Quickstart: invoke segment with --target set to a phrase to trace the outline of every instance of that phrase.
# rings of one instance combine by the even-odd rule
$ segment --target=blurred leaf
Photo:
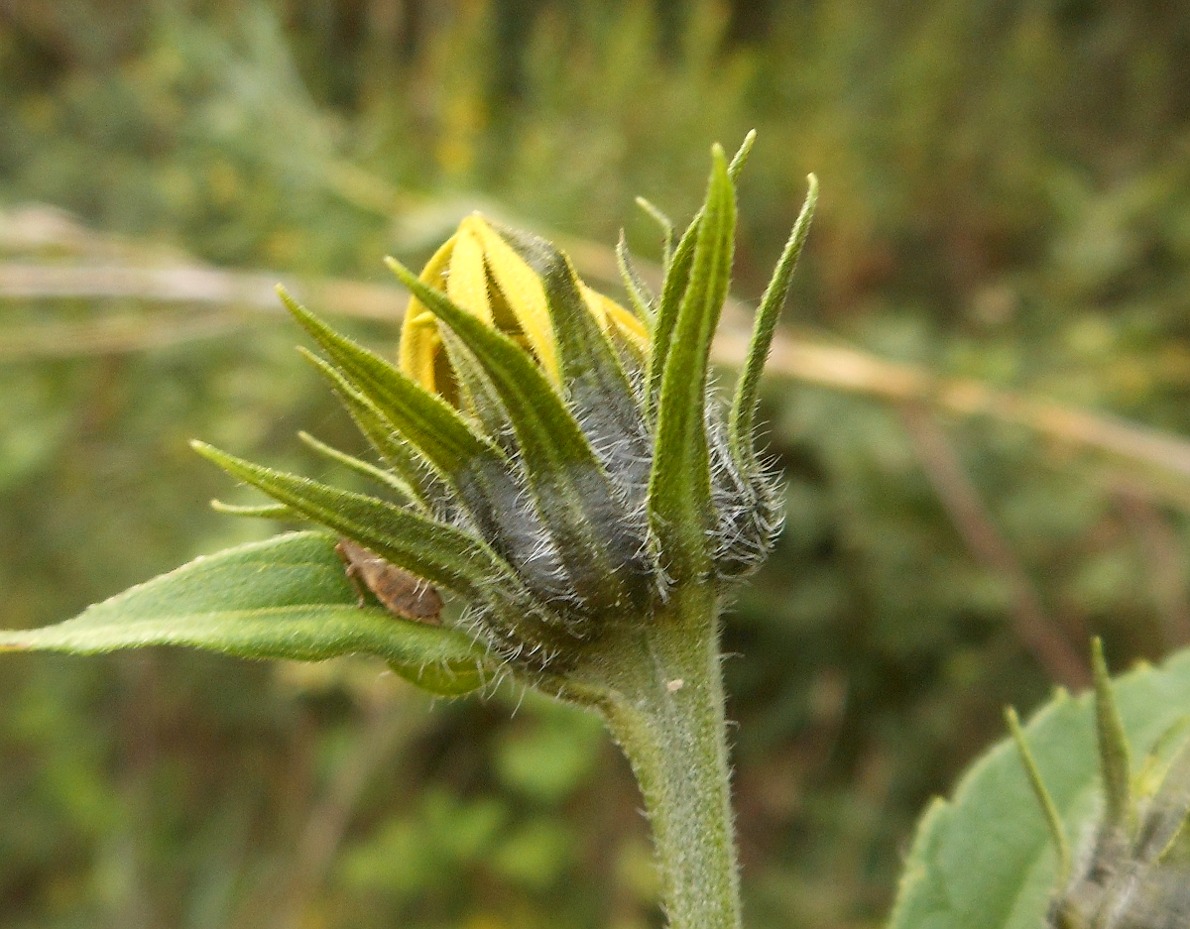
[[[571,793],[592,770],[605,739],[602,726],[597,717],[571,707],[555,707],[542,704],[533,726],[513,733],[498,746],[495,761],[501,781],[507,786],[543,802],[559,802]]]
[[[889,929],[1033,929],[1044,924],[1046,910],[1057,882],[1056,855],[1040,808],[1031,792],[1017,747],[1007,738],[976,762],[957,787],[952,801],[936,800],[923,817],[909,857]],[[1061,691],[1023,730],[1071,842],[1085,841],[1101,811],[1101,784],[1094,728],[1094,707],[1089,693],[1074,700]],[[1158,668],[1144,666],[1117,679],[1113,688],[1130,744],[1136,753],[1151,751],[1169,730],[1190,714],[1190,653],[1187,649]]]
[[[576,838],[572,829],[562,822],[542,816],[522,824],[500,843],[491,856],[491,863],[499,873],[523,886],[539,890],[544,889],[557,880],[573,861]]]

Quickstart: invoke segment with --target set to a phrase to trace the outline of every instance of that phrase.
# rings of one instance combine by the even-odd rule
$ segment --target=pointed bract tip
[[[219,449],[211,445],[200,440],[191,440],[189,444],[192,449],[201,456],[213,462],[222,467],[224,461],[228,456]]]
[[[1102,639],[1096,635],[1091,641],[1091,657],[1093,684],[1097,702],[1114,709],[1115,702],[1111,684],[1110,673],[1106,663]]]
[[[1102,638],[1098,636],[1094,636],[1091,640],[1092,661],[1095,671],[1102,669],[1106,676],[1106,666],[1104,654]]]
[[[278,284],[275,288],[277,294],[283,304],[290,313],[300,319],[309,316],[308,312],[289,292],[283,285]]]
[[[384,263],[389,270],[394,274],[403,282],[411,278],[415,278],[411,271],[402,263],[392,256],[385,256]]]
[[[1069,843],[1054,801],[1042,778],[1035,758],[1027,742],[1017,713],[1014,707],[1005,707],[1005,718],[1029,783],[1030,788],[1043,813],[1058,860],[1060,879],[1064,883],[1069,876],[1071,865],[1071,853]]]
[[[1104,656],[1102,640],[1096,636],[1091,643],[1095,704],[1096,726],[1105,804],[1105,821],[1110,825],[1122,825],[1132,820],[1133,804],[1130,786],[1131,770],[1130,749]]]
[[[753,129],[745,137],[739,148],[729,163],[729,171],[733,180],[737,179],[753,147],[754,142],[756,138],[756,133]]]

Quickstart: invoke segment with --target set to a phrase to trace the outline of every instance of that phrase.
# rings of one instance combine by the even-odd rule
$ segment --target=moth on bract
[[[1051,929],[1190,929],[1190,861],[1181,838],[1190,810],[1190,744],[1184,731],[1179,733],[1184,743],[1169,762],[1152,792],[1136,789],[1129,759],[1129,749],[1106,670],[1100,641],[1094,640],[1092,653],[1095,676],[1096,731],[1099,750],[1103,813],[1086,852],[1074,861],[1053,800],[1042,780],[1015,713],[1008,710],[1008,722],[1033,789],[1045,815],[1059,858],[1060,886],[1049,905],[1045,925]],[[1153,750],[1145,767],[1159,767],[1158,750]]]
[[[368,549],[344,537],[336,544],[336,551],[345,564],[347,576],[360,588],[360,603],[364,604],[364,589],[371,592],[381,604],[392,613],[403,618],[438,625],[443,602],[436,589],[420,578],[386,561]]]

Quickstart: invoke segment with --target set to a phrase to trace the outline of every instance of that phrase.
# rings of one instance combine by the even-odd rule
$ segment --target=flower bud
[[[648,425],[632,382],[639,380],[649,341],[645,324],[626,309],[580,282],[567,257],[545,241],[519,232],[499,231],[478,215],[470,215],[423,269],[407,310],[400,345],[400,369],[413,380],[455,407],[502,452],[504,459],[456,474],[457,495],[439,500],[439,518],[479,535],[510,565],[535,603],[529,613],[579,639],[589,639],[603,628],[647,615],[663,590],[658,563],[651,550],[646,505],[650,443]],[[504,349],[509,368],[443,318],[436,296],[483,327],[492,346]],[[483,626],[503,626],[507,620],[479,607],[475,612]],[[581,332],[587,344],[580,348],[573,337]]]
[[[733,177],[748,145],[730,166],[717,147],[706,203],[668,258],[662,292],[654,298],[640,283],[625,252],[620,255],[633,312],[583,284],[565,254],[539,237],[494,226],[478,215],[467,216],[418,276],[390,258],[389,265],[411,292],[396,367],[339,335],[285,297],[288,306],[329,357],[314,360],[385,463],[395,503],[347,494],[253,466],[231,469],[297,511],[334,529],[383,559],[467,601],[457,621],[522,670],[542,670],[580,659],[586,644],[660,619],[677,585],[710,585],[717,591],[758,565],[770,548],[780,521],[773,480],[757,462],[752,435],[756,383],[813,205],[810,197],[759,311],[753,341],[731,405],[717,393],[709,375],[709,349],[730,278],[735,212]]]

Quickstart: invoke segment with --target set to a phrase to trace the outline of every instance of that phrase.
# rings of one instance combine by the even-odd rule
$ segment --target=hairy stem
[[[741,926],[737,861],[730,798],[730,780],[718,638],[718,603],[713,591],[691,587],[675,591],[668,609],[643,630],[618,641],[584,677],[598,677],[604,695],[597,705],[630,762],[641,789],[652,832],[663,885],[663,901],[670,929],[737,929]]]

